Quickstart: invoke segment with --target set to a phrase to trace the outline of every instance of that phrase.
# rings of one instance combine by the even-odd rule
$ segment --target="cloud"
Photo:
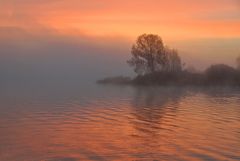
[[[196,37],[239,37],[240,33],[238,32],[239,24],[239,16],[240,12],[238,2],[237,0],[193,0],[171,0],[167,1],[159,0],[147,0],[119,1],[115,0],[111,1],[105,0],[100,1],[96,0],[82,1],[84,0],[53,0],[49,1],[43,0],[36,1],[32,0],[14,0],[8,1],[4,0],[0,2],[0,26],[16,26],[24,28],[28,30],[37,30],[43,28],[52,28],[61,32],[78,34],[78,32],[90,35],[122,35],[132,37],[136,37],[138,34],[151,31],[173,39],[179,37],[191,38]],[[219,28],[218,32],[212,33],[213,28]],[[229,28],[229,23],[231,23]]]

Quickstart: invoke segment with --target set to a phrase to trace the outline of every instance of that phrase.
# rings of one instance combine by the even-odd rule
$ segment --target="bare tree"
[[[165,47],[160,36],[152,34],[143,34],[138,37],[135,44],[132,46],[131,55],[132,53],[132,58],[126,62],[131,66],[134,67],[134,71],[138,74],[155,73],[153,72],[160,71],[178,71],[182,69],[181,60],[176,50],[168,49],[170,48]]]
[[[136,42],[132,47],[131,54],[132,52],[132,57],[128,62],[129,65],[134,67],[135,68],[134,71],[139,74],[152,73],[156,71],[158,67],[162,68],[166,63],[167,57],[165,51],[164,53],[164,48],[162,40],[158,35],[148,34],[143,34],[138,37]]]
[[[199,72],[193,65],[189,65],[185,68],[185,72],[186,71],[190,73],[199,73]]]
[[[237,69],[240,70],[240,56],[236,59],[237,65]]]
[[[165,47],[165,52],[167,56],[167,63],[166,68],[167,66],[166,70],[170,72],[177,72],[182,71],[182,64],[181,59],[178,54],[177,50],[173,49],[168,49],[170,48]]]

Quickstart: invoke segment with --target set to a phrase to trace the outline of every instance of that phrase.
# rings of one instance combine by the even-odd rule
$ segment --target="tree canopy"
[[[170,49],[164,46],[163,42],[160,36],[152,34],[143,34],[138,37],[135,43],[132,47],[131,53],[132,55],[131,59],[127,61],[130,66],[134,67],[134,71],[138,74],[155,73],[153,72],[162,71],[176,71],[181,70],[181,60],[176,50]]]

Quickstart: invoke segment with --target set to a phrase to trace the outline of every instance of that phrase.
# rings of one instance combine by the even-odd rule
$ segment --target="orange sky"
[[[36,31],[40,32],[44,29],[52,29],[61,33],[68,34],[82,34],[94,36],[105,36],[114,35],[134,38],[141,33],[150,32],[160,34],[163,38],[170,39],[201,38],[240,38],[240,4],[238,0],[157,0],[107,0],[48,0],[1,0],[0,5],[0,27],[19,27],[31,31]]]
[[[91,53],[92,48],[87,46],[101,45],[102,52],[95,50],[99,56],[103,53],[117,56],[122,58],[120,63],[125,63],[125,57],[129,56],[131,45],[140,34],[147,33],[157,34],[161,36],[165,44],[172,48],[178,49],[181,57],[186,64],[195,66],[200,69],[203,69],[211,64],[224,63],[234,66],[237,65],[235,61],[240,52],[240,0],[137,0],[58,0],[0,0],[0,42],[6,42],[8,39],[11,44],[26,45],[26,49],[32,48],[35,51],[30,53],[42,53],[44,52],[37,52],[37,47],[41,50],[46,48],[40,46],[45,43],[49,45],[49,41],[59,41],[60,40],[73,42],[78,47],[85,43],[86,47],[74,53]],[[3,44],[1,49],[7,46]],[[63,47],[65,52],[67,47]],[[63,45],[67,46],[67,42]],[[52,53],[50,51],[44,53]],[[117,57],[115,59],[120,61]]]

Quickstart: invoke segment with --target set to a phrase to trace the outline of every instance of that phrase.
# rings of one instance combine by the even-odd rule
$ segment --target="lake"
[[[46,89],[34,87],[29,89],[22,87],[12,90],[5,89],[1,92],[0,99],[0,161],[72,161],[93,160],[100,161],[117,160],[122,161],[133,160],[137,161],[170,160],[168,161],[208,160],[212,161],[219,160],[240,160],[240,89],[226,88],[203,88],[151,87],[113,86],[98,85],[90,83],[86,85],[77,86],[70,88],[62,86],[58,86]]]

